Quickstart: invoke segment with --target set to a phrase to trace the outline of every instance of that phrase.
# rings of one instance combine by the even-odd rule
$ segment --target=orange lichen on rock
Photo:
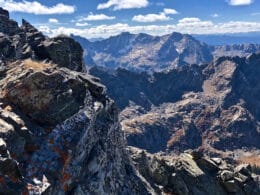
[[[69,173],[65,172],[63,172],[62,175],[61,182],[63,183],[67,181],[71,178],[71,175]]]
[[[13,176],[10,177],[10,178],[13,183],[18,183],[19,181],[19,179],[17,177]]]
[[[21,194],[24,195],[29,195],[29,193],[27,189],[24,189]]]
[[[26,144],[25,147],[25,151],[28,152],[34,152],[38,150],[39,150],[39,146],[38,145]]]
[[[65,184],[63,187],[63,189],[66,193],[69,189],[69,188],[68,184]]]
[[[4,183],[5,181],[4,177],[0,176],[0,183]]]
[[[54,144],[54,139],[53,138],[49,140],[50,145],[51,144]]]
[[[65,164],[69,158],[69,156],[67,152],[68,151],[63,151],[59,148],[57,147],[53,147],[53,149],[52,150],[58,154],[59,154],[59,155],[63,162]]]

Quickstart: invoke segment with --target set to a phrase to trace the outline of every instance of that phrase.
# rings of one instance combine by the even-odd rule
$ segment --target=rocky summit
[[[168,35],[160,36],[152,36],[144,33],[136,34],[125,33],[102,40],[92,41],[92,42],[82,37],[71,35],[71,37],[79,42],[84,49],[84,57],[85,63],[89,66],[98,66],[112,69],[123,68],[131,71],[140,72],[144,71],[153,72],[169,71],[176,67],[180,67],[189,64],[196,64],[201,65],[206,64],[217,58],[224,56],[235,57],[235,56],[244,57],[253,53],[260,52],[260,44],[255,44],[211,45],[201,42],[192,36],[175,32]]]
[[[68,37],[64,36],[60,36],[53,38],[49,38],[45,36],[29,23],[22,19],[22,25],[19,27],[17,22],[9,19],[9,13],[2,9],[0,11],[0,59],[1,63],[8,61],[21,60],[25,59],[30,58],[34,60],[47,60],[56,64],[62,67],[66,67],[73,70],[77,71],[81,71],[83,67],[82,57],[83,51],[80,45],[72,39]]]
[[[144,117],[152,107],[156,110],[153,101],[159,107],[162,100],[154,95],[145,107],[142,102],[138,105],[131,101],[131,109],[120,114],[123,122],[119,123],[119,112],[114,101],[108,96],[106,87],[101,83],[99,79],[86,73],[82,59],[83,51],[79,44],[70,38],[65,36],[50,38],[45,36],[24,19],[21,26],[9,18],[9,13],[0,8],[0,53],[1,57],[0,76],[0,194],[41,195],[39,194],[61,195],[106,194],[117,195],[175,194],[179,195],[208,194],[259,194],[260,179],[255,168],[243,163],[239,165],[229,159],[213,158],[206,155],[204,150],[186,150],[181,155],[171,155],[162,148],[160,153],[154,154],[160,145],[155,141],[153,151],[149,149],[151,142],[147,142],[140,134],[138,127],[140,123],[136,122],[135,131],[128,131],[126,127],[132,124],[125,122],[130,113],[133,121],[137,121],[133,116],[138,116],[151,126],[159,121]],[[207,66],[195,66],[191,68],[183,68],[172,73],[171,79],[188,72],[190,76],[182,85],[173,86],[172,90],[180,91],[173,96],[162,93],[162,97],[169,99],[174,98],[175,102],[172,107],[180,108],[182,103],[184,108],[179,110],[179,122],[175,122],[176,127],[182,126],[184,134],[178,132],[171,142],[171,148],[185,147],[189,149],[189,144],[194,144],[196,149],[196,143],[188,139],[200,141],[201,133],[217,133],[216,129],[226,127],[225,136],[231,139],[233,134],[242,140],[245,126],[252,122],[252,127],[247,135],[252,137],[251,143],[258,147],[254,140],[258,138],[258,129],[254,129],[259,118],[258,105],[254,100],[258,95],[258,88],[249,88],[253,85],[257,86],[257,77],[253,76],[258,73],[258,69],[251,71],[259,63],[258,56],[254,55],[247,59],[221,60]],[[150,153],[134,147],[127,147],[124,134],[126,132],[128,143],[132,140],[140,139],[140,143],[147,146]],[[207,117],[220,112],[225,118],[216,125]],[[144,77],[145,82],[156,82],[159,90],[161,74],[152,78],[148,76]],[[241,79],[243,85],[237,86],[232,74]],[[209,116],[202,104],[198,102],[205,99],[205,107],[212,109]],[[203,124],[214,124],[211,130],[203,129]],[[122,100],[121,108],[127,109],[127,100]],[[194,109],[184,120],[185,110]],[[158,129],[149,135],[160,137]],[[227,62],[230,66],[229,70],[221,69]],[[145,94],[149,95],[152,89],[150,84]],[[165,114],[173,115],[172,110],[166,110]],[[136,83],[133,87],[138,86],[137,92],[143,86]],[[241,131],[233,131],[237,126],[242,127]],[[221,75],[221,83],[216,83],[216,79]],[[196,87],[194,94],[186,93]],[[213,143],[214,139],[208,139],[206,144]],[[226,110],[213,109],[217,105]],[[244,87],[248,87],[248,91],[243,92]],[[172,117],[171,122],[178,119]],[[123,133],[121,125],[125,128]],[[200,78],[197,82],[191,82]],[[111,92],[111,86],[107,89]],[[216,96],[216,92],[222,95]],[[226,124],[231,125],[227,129]],[[170,133],[176,133],[175,129]],[[218,143],[214,142],[216,148]]]
[[[6,47],[0,49],[2,64],[0,75],[0,175],[0,194],[148,194],[149,190],[133,168],[125,147],[125,143],[118,119],[118,113],[113,101],[106,95],[105,87],[99,83],[97,78],[78,71],[83,69],[82,62],[82,50],[78,43],[67,37],[58,37],[50,39],[44,36],[27,22],[23,21],[22,27],[17,27],[17,34],[2,29],[1,41],[7,41],[9,45],[1,44]],[[1,11],[1,17],[6,17],[6,20],[0,20],[1,26],[3,22],[14,24],[9,18],[6,11]]]

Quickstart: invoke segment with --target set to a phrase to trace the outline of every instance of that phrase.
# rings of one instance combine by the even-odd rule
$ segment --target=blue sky
[[[201,34],[232,33],[260,31],[260,0],[76,0],[72,1],[66,0],[61,1],[55,0],[22,1],[20,0],[0,0],[0,6],[9,10],[13,19],[19,21],[23,18],[27,20],[44,32],[46,34],[51,36],[59,34],[69,34],[71,33],[83,36],[87,38],[108,37],[126,31],[134,33],[142,32],[157,35],[167,34],[176,31],[184,33]]]

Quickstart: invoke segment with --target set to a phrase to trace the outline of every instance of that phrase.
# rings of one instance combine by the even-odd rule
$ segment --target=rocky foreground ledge
[[[145,151],[130,146],[128,149],[134,162],[135,166],[140,173],[151,185],[155,190],[157,194],[170,194],[187,195],[192,194],[197,195],[212,194],[216,195],[235,194],[260,194],[259,181],[260,183],[260,177],[252,173],[251,165],[243,164],[235,166],[220,158],[212,158],[204,156],[202,152],[189,150],[177,156],[168,156],[161,154],[150,154]]]
[[[83,51],[79,44],[70,38],[63,36],[52,38],[46,37],[30,24],[23,20],[21,28],[15,21],[10,19],[7,11],[0,9],[0,120],[0,194],[149,194],[147,189],[132,166],[125,148],[125,143],[118,120],[118,114],[113,102],[106,94],[105,87],[99,83],[99,79],[81,72],[85,69],[82,60]]]
[[[85,74],[64,68],[59,68],[55,65],[35,62],[30,60],[17,61],[6,66],[6,71],[2,72],[0,81],[1,91],[0,100],[1,104],[0,113],[0,137],[1,148],[0,155],[0,193],[19,194],[23,193],[38,194],[44,193],[51,194],[67,193],[80,194],[131,194],[148,193],[132,167],[125,149],[125,144],[118,120],[118,116],[113,101],[106,96],[104,87],[98,83],[97,79]]]

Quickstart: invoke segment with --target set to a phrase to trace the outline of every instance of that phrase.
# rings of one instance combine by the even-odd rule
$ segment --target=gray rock
[[[21,27],[19,27],[17,23],[9,18],[9,12],[1,8],[0,13],[0,60],[7,61],[11,61],[31,58],[35,60],[46,60],[51,61],[61,67],[66,67],[73,70],[78,71],[82,71],[84,67],[82,60],[83,51],[80,45],[71,38],[62,36],[56,37],[50,39],[37,30],[35,27],[25,20],[23,18]]]
[[[226,181],[223,183],[228,193],[238,193],[240,189],[239,190],[238,182],[237,184],[236,180],[228,180],[230,181]]]
[[[220,174],[220,178],[221,176],[222,181],[226,182],[230,180],[233,180],[234,178],[234,173],[230,171],[226,170],[222,171]]]
[[[250,176],[252,172],[251,171],[251,166],[248,164],[242,164],[240,165],[235,168],[235,172],[238,173],[240,173],[246,176]]]

